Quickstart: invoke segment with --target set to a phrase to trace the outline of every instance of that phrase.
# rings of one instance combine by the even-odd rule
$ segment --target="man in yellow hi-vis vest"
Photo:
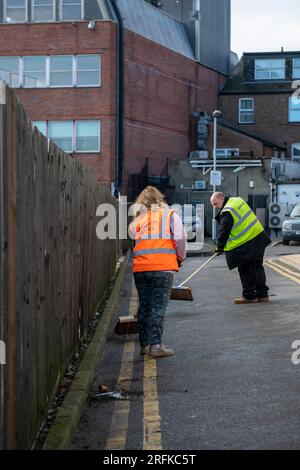
[[[240,304],[259,302],[269,302],[268,292],[269,288],[266,284],[266,277],[263,265],[263,258],[265,249],[271,242],[262,225],[247,203],[240,197],[226,197],[222,192],[215,192],[211,198],[211,204],[220,211],[216,217],[216,219],[219,225],[218,230],[217,247],[216,251],[220,254],[225,252],[227,264],[230,270],[238,268],[239,273],[243,289],[242,297],[234,300],[235,303]]]

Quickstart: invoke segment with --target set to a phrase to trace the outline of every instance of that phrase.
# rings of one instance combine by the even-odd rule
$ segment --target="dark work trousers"
[[[246,263],[238,267],[238,269],[243,289],[243,297],[249,300],[254,299],[258,297],[264,297],[268,296],[268,292],[269,288],[266,284],[266,278],[265,271],[263,265],[263,255]]]
[[[173,273],[158,271],[148,271],[146,272],[142,272],[134,273],[134,278],[139,298],[138,319],[139,339],[141,347],[148,345],[161,344],[161,339],[163,331],[164,317],[168,304],[172,287]]]

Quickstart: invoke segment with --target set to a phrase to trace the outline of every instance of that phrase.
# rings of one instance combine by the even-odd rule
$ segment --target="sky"
[[[232,24],[231,49],[240,56],[245,52],[261,52],[280,51],[282,46],[285,51],[300,51],[300,0],[231,0],[232,18]]]

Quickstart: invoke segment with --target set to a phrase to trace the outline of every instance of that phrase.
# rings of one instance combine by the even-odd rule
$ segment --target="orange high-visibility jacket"
[[[138,217],[130,224],[130,231],[134,234],[135,242],[135,246],[133,250],[133,272],[156,271],[178,271],[178,266],[175,243],[170,230],[170,218],[173,211],[168,208],[161,208],[157,210],[150,210],[144,215]]]

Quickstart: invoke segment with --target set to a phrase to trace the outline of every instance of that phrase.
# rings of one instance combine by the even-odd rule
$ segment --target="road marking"
[[[125,450],[128,427],[128,421],[130,409],[130,400],[121,400],[115,402],[114,405],[111,424],[108,438],[107,439],[105,447],[106,450]],[[121,361],[121,367],[117,384],[118,389],[124,389],[124,383],[126,383],[126,391],[130,392],[133,374],[135,343],[135,337],[129,337],[129,339],[125,342]],[[131,293],[129,311],[130,315],[136,314],[137,298],[137,293],[133,279],[131,289]]]
[[[300,284],[300,277],[294,277],[298,275],[296,274],[292,271],[291,271],[287,268],[280,266],[276,265],[273,261],[269,260],[266,260],[265,263],[266,265],[283,276],[288,278],[291,280],[292,280],[298,284]]]
[[[159,414],[159,409],[157,387],[157,370],[156,359],[146,355],[144,357],[144,378],[143,382],[144,400],[144,404],[143,408],[144,412],[144,427],[143,450],[162,450],[161,435],[161,418]]]

